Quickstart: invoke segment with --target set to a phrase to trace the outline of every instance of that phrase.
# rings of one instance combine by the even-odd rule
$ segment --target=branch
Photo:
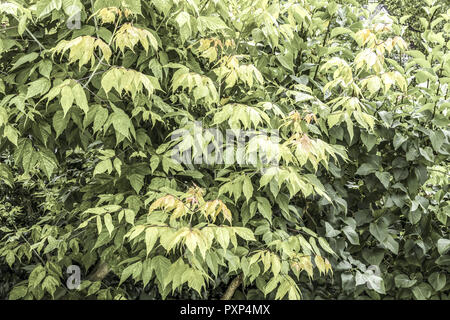
[[[89,77],[87,81],[83,86],[83,88],[87,88],[87,86],[90,82],[96,73],[99,67],[102,63],[104,59],[104,55],[102,55],[102,56],[95,68],[91,75]],[[113,33],[108,43],[108,45],[109,47],[112,43],[114,37],[115,37],[118,26],[120,19],[120,17],[119,17],[116,22]]]
[[[331,15],[327,28],[325,36],[323,40],[322,47],[326,46],[325,45],[330,32],[330,27],[332,22],[331,20],[332,16]],[[313,80],[316,80],[316,78],[318,71],[319,70],[321,61],[322,61],[323,55],[319,58],[318,64],[313,77]]]
[[[226,291],[222,297],[221,300],[231,300],[236,290],[242,283],[243,278],[243,274],[242,273],[235,277],[228,287]]]
[[[34,35],[26,26],[25,29],[27,32],[39,46],[40,48],[40,50],[46,50],[46,49],[42,44]],[[20,21],[14,14],[13,16],[19,23]]]
[[[108,264],[105,262],[99,262],[94,272],[90,274],[87,278],[89,278],[87,279],[94,282],[96,281],[100,281],[104,279],[106,277],[110,270]]]

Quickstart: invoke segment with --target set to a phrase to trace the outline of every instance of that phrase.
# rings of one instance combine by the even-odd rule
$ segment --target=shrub
[[[449,138],[448,121],[449,40],[450,12],[437,2],[427,9],[432,18],[422,35],[423,51],[409,49],[402,35],[406,28],[391,18],[363,8],[357,1],[246,1],[43,0],[31,2],[9,0],[0,2],[0,15],[3,25],[0,34],[0,199],[0,268],[5,278],[0,293],[11,299],[140,299],[159,298],[230,299],[345,299],[448,299],[450,255],[448,173]],[[78,290],[71,290],[66,268],[80,266],[82,282]],[[240,133],[242,140],[237,144],[221,138]]]

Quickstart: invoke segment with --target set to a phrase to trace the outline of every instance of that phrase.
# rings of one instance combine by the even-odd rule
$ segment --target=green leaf
[[[50,150],[46,149],[43,149],[38,153],[39,157],[39,164],[41,169],[41,171],[42,169],[49,179],[50,177],[58,166],[58,163],[54,154]]]
[[[337,27],[332,29],[330,34],[330,38],[333,38],[339,35],[345,34],[349,34],[351,35],[355,33],[351,30],[347,28],[343,27]]]
[[[197,20],[199,30],[203,33],[207,30],[215,31],[219,30],[228,29],[230,28],[224,23],[220,17],[216,16],[199,16]]]
[[[146,249],[147,257],[153,248],[158,238],[159,233],[157,228],[147,228],[145,231],[145,237]]]
[[[428,284],[423,282],[412,288],[412,293],[413,291],[414,297],[418,300],[427,300],[430,298],[433,291],[432,287]]]
[[[5,183],[10,187],[12,188],[13,186],[13,179],[14,179],[10,169],[9,169],[7,165],[0,163],[0,180]]]
[[[110,159],[106,159],[99,162],[96,166],[93,173],[93,176],[106,172],[111,173],[112,171],[112,164]]]
[[[272,271],[275,277],[279,275],[281,270],[281,262],[279,258],[276,254],[273,254],[271,257]]]
[[[30,275],[28,280],[29,284],[29,287],[34,288],[35,288],[42,283],[40,282],[45,278],[46,274],[46,271],[44,267],[40,265],[39,265],[35,268],[34,268]]]
[[[76,105],[80,107],[84,112],[86,115],[88,112],[89,108],[86,96],[84,90],[81,86],[80,84],[76,84],[72,89],[73,96],[75,100]]]
[[[398,274],[400,275],[395,276],[394,281],[395,281],[395,285],[399,288],[409,288],[413,286],[417,281],[418,280],[411,280],[407,275],[403,274]]]
[[[431,131],[429,135],[430,140],[432,144],[433,148],[436,152],[439,152],[445,140],[445,137],[442,131]]]
[[[376,248],[374,249],[364,249],[362,253],[363,258],[371,265],[374,265],[378,266],[382,262],[386,252],[382,249],[380,248]]]
[[[22,15],[19,20],[18,29],[18,34],[21,35],[23,34],[26,28],[27,21],[27,17],[26,15]]]
[[[395,137],[394,135],[393,145],[395,150],[397,150],[408,138],[399,133],[396,133]]]
[[[144,184],[144,176],[139,174],[132,174],[127,177],[128,181],[129,180],[131,185],[137,194],[141,190]]]
[[[386,189],[388,189],[390,181],[390,174],[387,172],[375,172],[376,177],[377,177]]]
[[[62,0],[39,0],[41,1],[37,2],[36,11],[38,18],[40,18],[50,13],[54,10],[60,10],[62,6]]]
[[[46,60],[42,60],[39,64],[39,70],[40,74],[44,76],[45,78],[50,79],[50,75],[53,68],[53,65],[51,61],[47,59]]]
[[[387,237],[388,235],[388,233],[387,228],[386,228],[378,223],[370,223],[369,230],[372,235],[381,243],[383,243]]]
[[[292,58],[293,60],[292,54],[287,54],[289,55],[279,55],[277,56],[277,60],[280,62],[282,66],[291,71],[293,71],[293,63]]]
[[[270,221],[272,220],[272,212],[271,205],[268,199],[260,197],[256,197],[258,203],[257,207],[259,212],[267,219]]]
[[[446,275],[443,273],[435,272],[431,274],[428,279],[429,282],[436,291],[440,291],[441,290],[445,287],[446,283]]]
[[[328,253],[333,254],[331,255],[337,256],[335,252],[332,249],[328,243],[324,238],[320,237],[319,236],[318,241],[319,243],[323,250],[324,250]]]
[[[241,227],[233,227],[233,229],[239,236],[245,240],[250,241],[256,241],[256,240],[253,233],[250,229]]]
[[[121,175],[121,171],[122,163],[120,159],[119,158],[115,158],[113,162],[114,167],[117,172],[118,172],[119,176]]]
[[[153,274],[153,270],[151,266],[151,260],[149,259],[144,261],[142,269],[142,279],[144,287],[148,284],[151,279]]]
[[[339,124],[341,121],[342,116],[342,112],[338,112],[336,113],[335,113],[328,115],[327,119],[328,127],[331,128],[337,124]]]
[[[279,282],[279,278],[278,277],[274,277],[270,279],[270,280],[267,284],[265,288],[264,293],[266,295],[273,291],[277,286]]]
[[[249,177],[248,176],[244,176],[243,191],[245,198],[246,196],[247,202],[251,199],[251,198],[253,194],[253,186],[251,181]]]
[[[152,0],[153,5],[155,6],[157,10],[167,16],[173,4],[172,3],[172,2],[164,0]]]
[[[386,291],[384,281],[381,277],[377,276],[372,274],[373,275],[369,275],[367,279],[367,286],[371,289],[372,289],[381,294],[386,294]]]
[[[141,1],[139,0],[122,0],[121,4],[123,8],[127,8],[128,9],[132,12],[137,15],[140,14],[142,14],[141,9]]]
[[[12,143],[17,146],[18,140],[19,131],[13,127],[9,125],[6,125],[4,131],[4,136]]]
[[[93,128],[93,132],[95,133],[101,129],[105,123],[108,117],[108,111],[106,108],[100,107],[99,107],[96,112],[94,120]]]
[[[122,111],[120,112],[114,112],[112,115],[111,120],[113,124],[115,130],[125,137],[129,138],[129,131],[132,124],[129,117],[128,118],[127,114]]]
[[[345,226],[342,230],[352,245],[359,245],[359,237],[355,230],[349,226]]]
[[[399,246],[398,242],[394,240],[394,239],[392,236],[388,235],[384,241],[382,243],[383,247],[384,246],[392,252],[397,255],[398,254]]]
[[[362,132],[361,135],[361,139],[367,149],[367,151],[370,151],[376,143],[377,139],[376,135],[373,135],[366,132]]]
[[[110,237],[114,229],[114,226],[112,220],[112,216],[108,213],[104,215],[104,219],[105,225],[107,229]]]
[[[101,234],[103,226],[101,217],[99,216],[97,216],[96,219],[97,230],[99,235]]]
[[[167,273],[171,264],[170,260],[165,257],[158,255],[152,259],[152,264],[151,262],[152,269],[156,271],[155,272],[156,276],[160,283],[164,283],[165,276]]]
[[[358,169],[355,174],[360,175],[367,175],[376,172],[378,168],[377,167],[370,163],[363,163]]]
[[[123,270],[120,279],[119,286],[125,281],[138,270],[143,267],[140,261],[131,265],[130,265]]]
[[[216,238],[215,236],[216,241],[220,244],[223,249],[225,250],[228,248],[230,241],[230,234],[228,230],[224,227],[220,227],[216,229],[215,232]]]
[[[26,99],[37,96],[38,95],[42,96],[43,95],[50,89],[51,84],[49,80],[45,78],[41,78],[39,79],[34,81],[30,83],[29,84],[27,92],[25,99]]]
[[[67,127],[70,119],[69,118],[64,116],[64,112],[61,110],[59,110],[54,114],[53,119],[53,126],[55,130],[56,134],[56,138],[58,138],[61,134]]]
[[[437,246],[438,252],[442,255],[446,254],[450,249],[450,240],[448,239],[439,239],[437,242]]]
[[[134,225],[135,218],[136,214],[134,210],[130,209],[124,209],[125,219],[126,222],[132,225]]]
[[[74,101],[74,96],[72,90],[69,86],[64,86],[61,90],[61,105],[63,109],[64,113],[63,116],[65,117],[72,106]]]
[[[367,87],[369,90],[371,94],[373,94],[377,92],[381,87],[382,83],[381,84],[381,79],[377,76],[371,76],[368,81],[367,83]]]
[[[190,16],[187,12],[183,11],[179,13],[175,19],[176,23],[177,22],[180,33],[182,43],[184,43],[191,35],[192,30],[191,29],[190,20]]]
[[[12,300],[17,300],[22,298],[25,297],[28,292],[28,288],[25,286],[16,286],[10,291],[9,295],[9,299]]]
[[[89,286],[88,293],[86,294],[91,295],[92,295],[99,291],[99,290],[101,287],[101,281],[97,281],[93,283]]]
[[[34,61],[38,56],[39,58],[39,53],[35,52],[31,52],[31,53],[21,56],[12,66],[10,70],[10,72],[14,71],[17,68],[25,63]]]

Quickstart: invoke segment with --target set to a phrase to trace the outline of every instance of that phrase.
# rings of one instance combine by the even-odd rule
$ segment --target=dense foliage
[[[450,299],[450,242],[449,151],[450,9],[446,2],[425,0],[421,32],[412,48],[405,18],[389,16],[353,0],[213,0],[42,0],[36,1],[0,0],[0,298],[19,299],[377,299]],[[254,134],[232,152],[248,155],[258,149],[272,162],[217,161],[218,150],[226,144],[209,130],[222,133],[240,130]],[[77,289],[69,288],[67,268],[74,265],[81,268],[82,285]],[[176,151],[192,150],[191,158],[177,162]],[[272,130],[278,133],[276,142],[263,134]]]
[[[422,33],[427,30],[429,21],[434,21],[434,28],[438,30],[443,28],[446,19],[436,19],[450,7],[450,0],[442,0],[435,3],[423,0],[379,0],[378,2],[380,10],[382,8],[392,15],[398,18],[401,25],[405,27],[402,37],[409,41],[409,47],[412,48],[425,49],[422,45],[421,38]],[[367,4],[367,0],[357,0],[363,4]],[[433,4],[439,4],[441,5],[433,9]]]

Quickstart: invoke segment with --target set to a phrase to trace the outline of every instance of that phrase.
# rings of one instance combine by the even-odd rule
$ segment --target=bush
[[[366,299],[448,299],[450,259],[448,174],[450,145],[448,85],[450,77],[449,41],[450,13],[448,7],[429,1],[426,11],[430,19],[421,36],[421,47],[411,51],[402,36],[407,28],[394,19],[351,0],[243,1],[40,0],[33,3],[9,0],[0,2],[0,73],[0,222],[0,268],[3,282],[0,295],[10,299]],[[81,286],[73,291],[74,277],[66,272],[81,267]]]

